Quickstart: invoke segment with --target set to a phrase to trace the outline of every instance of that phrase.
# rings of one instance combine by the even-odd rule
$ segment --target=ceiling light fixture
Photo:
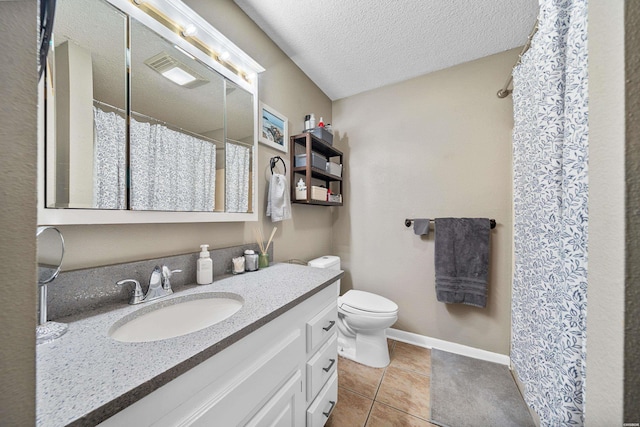
[[[219,59],[225,61],[227,61],[230,57],[230,53],[227,51],[226,51],[219,55]]]
[[[194,88],[209,82],[209,80],[187,65],[163,51],[156,55],[145,60],[144,63],[152,69],[171,81],[176,84],[189,89]]]
[[[178,85],[183,86],[196,80],[196,77],[195,77],[181,68],[179,67],[174,67],[161,73],[165,77]]]

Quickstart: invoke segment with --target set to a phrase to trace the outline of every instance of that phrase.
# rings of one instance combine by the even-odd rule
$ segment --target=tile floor
[[[430,350],[397,341],[388,340],[391,363],[385,368],[371,368],[341,357],[338,361],[338,402],[326,425],[328,427],[391,427],[395,426],[410,427],[437,427],[428,422],[430,411]]]

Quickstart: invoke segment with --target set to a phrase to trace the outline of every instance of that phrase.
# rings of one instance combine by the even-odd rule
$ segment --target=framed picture
[[[283,115],[272,108],[261,102],[260,105],[259,138],[259,142],[263,144],[274,148],[286,153],[288,152],[288,119]]]

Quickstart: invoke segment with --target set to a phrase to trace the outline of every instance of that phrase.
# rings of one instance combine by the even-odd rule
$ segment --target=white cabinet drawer
[[[307,410],[307,427],[319,427],[324,426],[335,406],[337,402],[338,392],[338,383],[337,372],[334,372],[329,380],[318,396]]]
[[[302,391],[300,386],[302,375],[298,370],[264,407],[246,424],[242,423],[246,427],[258,427],[262,426],[281,427],[296,427],[301,425],[304,421],[304,413],[296,410],[299,405],[304,404]]]
[[[323,342],[337,330],[337,323],[338,319],[337,308],[337,304],[334,300],[317,315],[307,322],[306,326],[307,344],[307,353],[311,353]]]
[[[337,334],[334,334],[307,363],[306,373],[307,377],[307,400],[311,401],[321,389],[325,383],[336,369],[337,363]]]

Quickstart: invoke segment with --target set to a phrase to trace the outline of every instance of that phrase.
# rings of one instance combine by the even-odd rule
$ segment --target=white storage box
[[[311,189],[311,199],[315,200],[326,201],[327,199],[327,189],[325,188],[320,187],[316,186],[312,186]]]
[[[304,189],[300,189],[296,188],[295,193],[295,200],[306,200],[307,196],[307,192],[306,187]]]
[[[332,175],[340,177],[342,176],[342,164],[340,164],[328,161],[327,163],[326,161],[326,172]]]

